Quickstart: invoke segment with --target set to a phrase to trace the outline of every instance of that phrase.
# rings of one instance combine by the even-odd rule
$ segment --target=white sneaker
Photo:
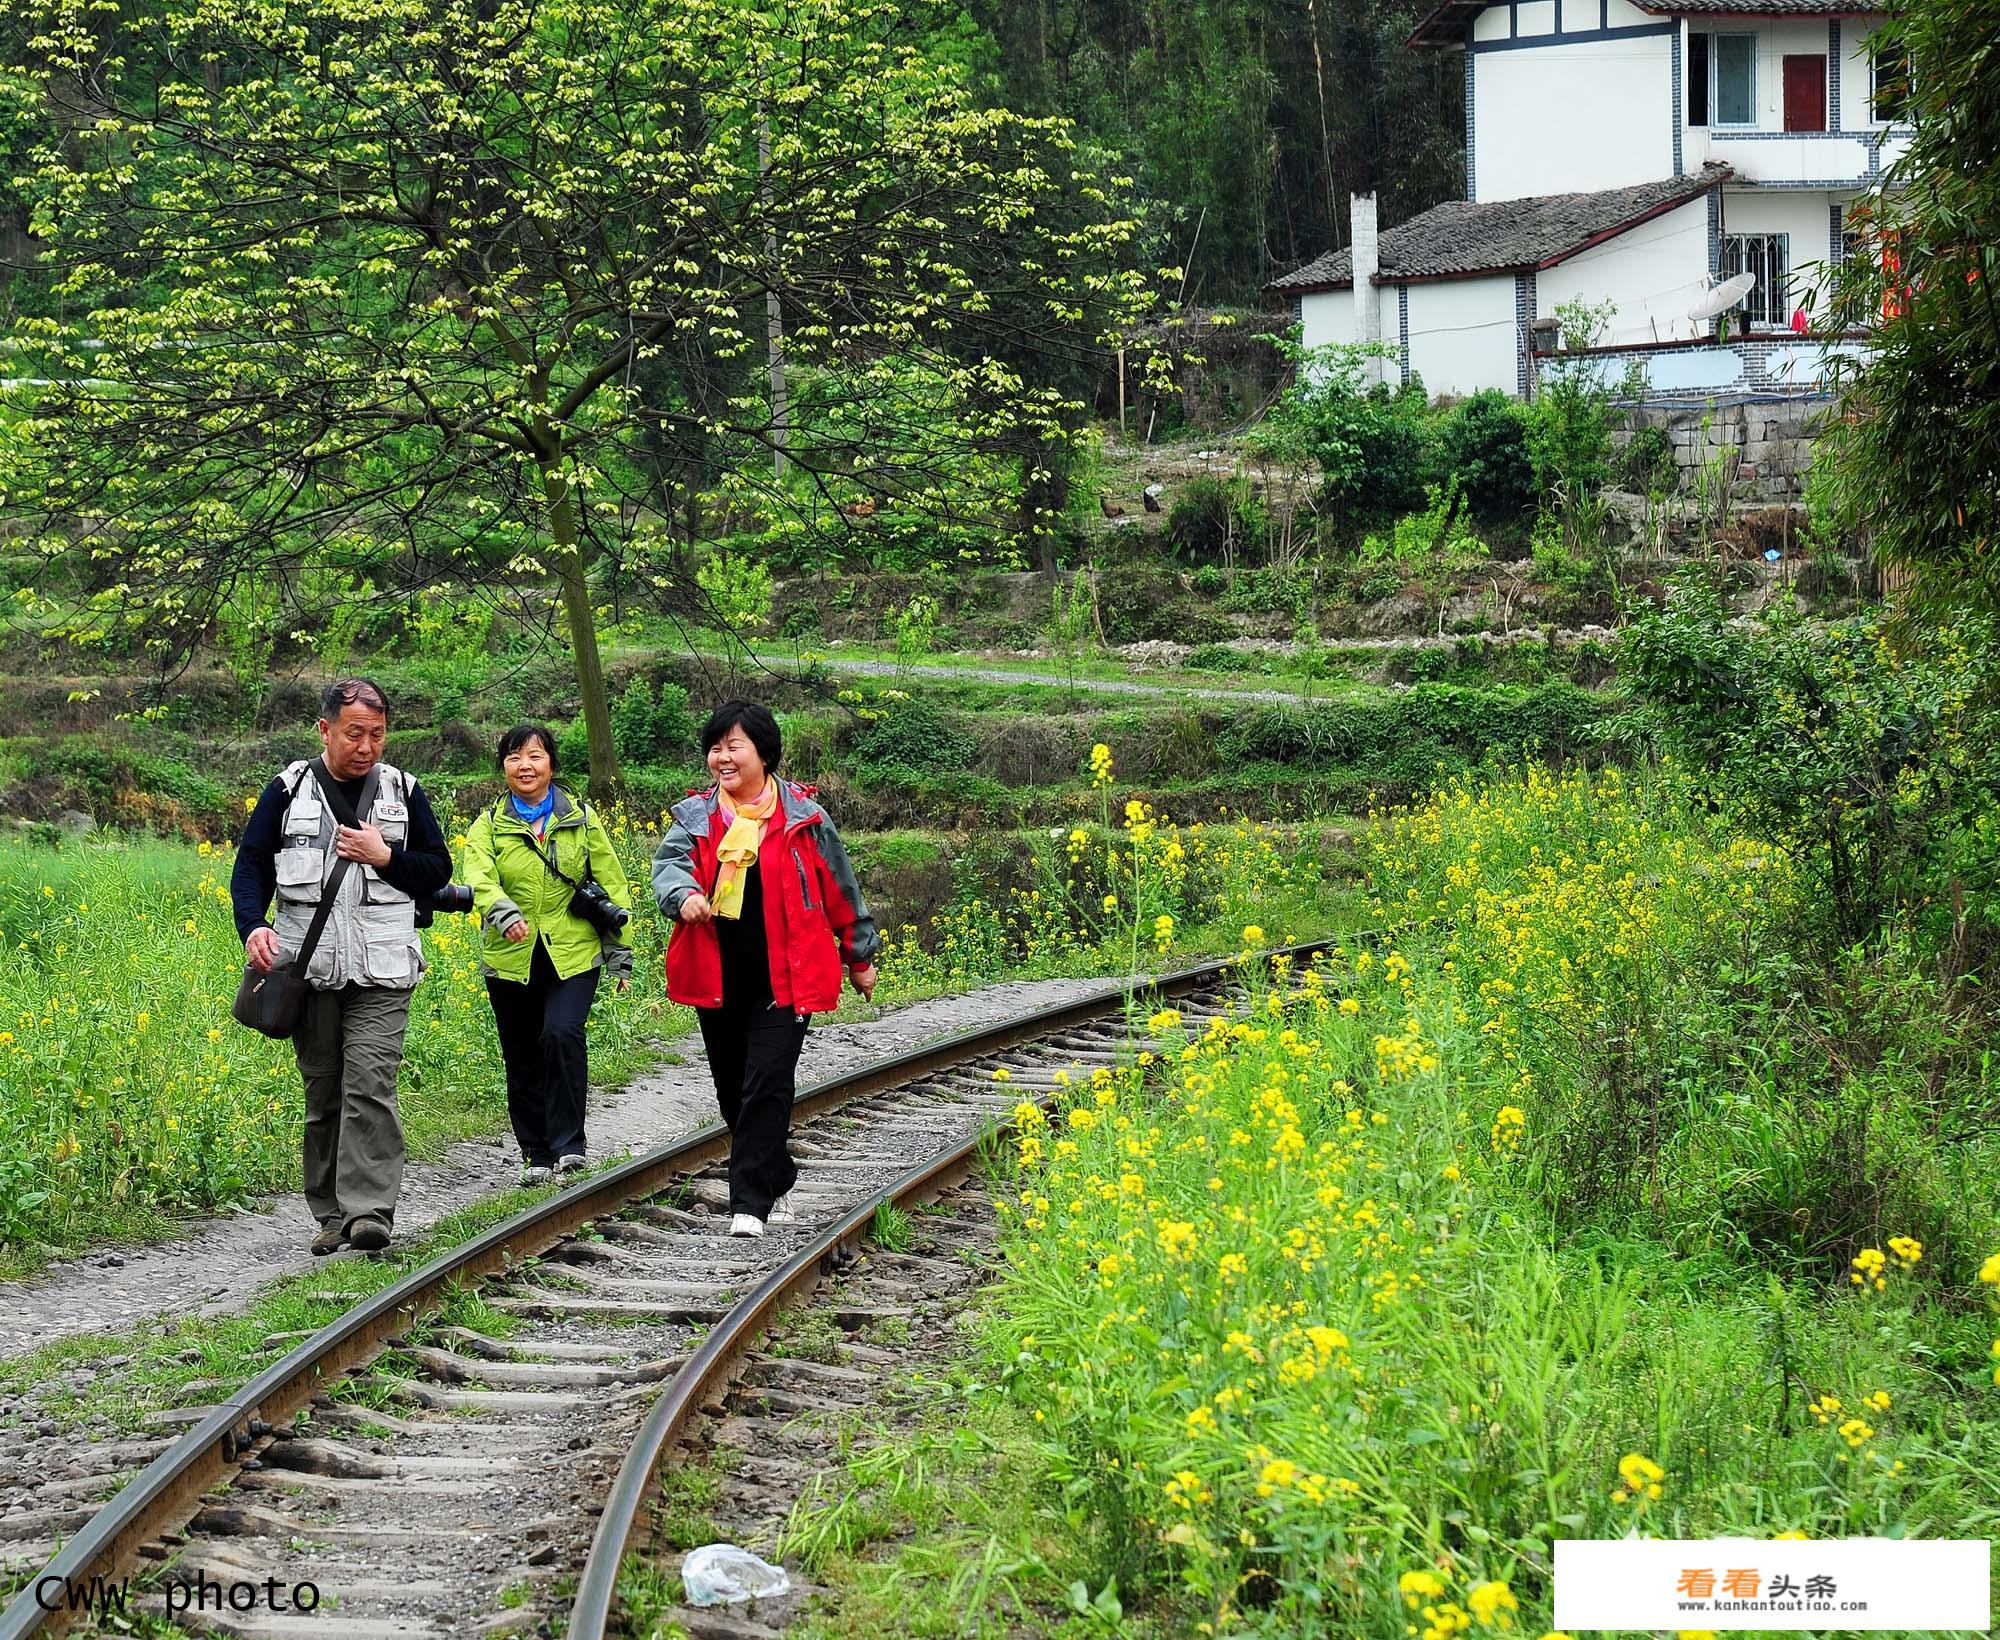
[[[791,1203],[791,1191],[775,1200],[768,1216],[768,1223],[776,1225],[789,1225],[797,1222],[797,1213]]]
[[[733,1216],[729,1231],[731,1237],[762,1237],[765,1233],[765,1222],[750,1214],[738,1213]]]

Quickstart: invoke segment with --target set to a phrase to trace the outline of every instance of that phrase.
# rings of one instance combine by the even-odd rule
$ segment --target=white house
[[[1886,18],[1830,0],[1444,0],[1411,33],[1409,46],[1464,52],[1468,194],[1376,235],[1373,199],[1356,200],[1354,242],[1274,281],[1269,289],[1295,298],[1307,345],[1379,339],[1393,351],[1386,380],[1417,374],[1432,393],[1532,389],[1534,323],[1571,299],[1613,304],[1602,368],[1616,375],[1636,361],[1657,391],[1811,391],[1831,350],[1851,350],[1853,341],[1813,334],[1823,305],[1815,287],[1848,250],[1848,206],[1874,190],[1910,135],[1900,118],[1908,68],[1874,39]],[[1757,278],[1727,343],[1716,345],[1714,324],[1689,317],[1713,283],[1745,271]]]

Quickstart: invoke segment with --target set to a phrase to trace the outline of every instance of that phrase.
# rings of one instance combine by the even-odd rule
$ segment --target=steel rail
[[[727,1155],[729,1131],[719,1121],[590,1178],[445,1252],[341,1316],[251,1379],[130,1481],[71,1538],[0,1613],[0,1640],[22,1640],[62,1633],[79,1617],[66,1596],[95,1576],[111,1581],[136,1566],[142,1546],[177,1528],[197,1510],[201,1497],[225,1482],[271,1424],[284,1421],[342,1374],[372,1358],[454,1285],[503,1273],[515,1262],[537,1256],[590,1222],[668,1189],[680,1175]],[[795,1100],[794,1119],[810,1118],[959,1063],[1099,1019],[1137,994],[1181,995],[1221,976],[1237,964],[1231,957],[1156,977],[1110,985],[1033,1016],[960,1033],[809,1086]],[[1293,956],[1326,948],[1330,940],[1286,948]],[[54,1585],[54,1601],[37,1597]]]
[[[624,1561],[645,1528],[659,1467],[708,1398],[739,1372],[747,1355],[787,1301],[813,1288],[831,1268],[831,1257],[847,1242],[860,1240],[885,1202],[900,1206],[929,1201],[973,1171],[976,1155],[998,1129],[991,1127],[908,1171],[898,1180],[852,1210],[777,1269],[724,1315],[656,1400],[628,1450],[604,1507],[575,1595],[566,1632],[569,1640],[606,1640],[615,1611],[617,1582]],[[1167,998],[1187,994],[1235,966],[1232,961],[1202,965],[1119,989],[1120,1001],[1141,993]],[[1282,953],[1296,957],[1326,948],[1332,941],[1286,947]],[[1061,1027],[1041,1024],[1033,1034],[1047,1034]]]

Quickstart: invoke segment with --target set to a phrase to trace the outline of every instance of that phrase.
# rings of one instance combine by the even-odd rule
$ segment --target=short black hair
[[[338,680],[326,686],[321,699],[321,716],[329,722],[336,721],[346,706],[359,704],[366,709],[389,715],[389,707],[384,690],[372,679],[356,676]]]
[[[507,758],[533,739],[539,739],[547,751],[552,777],[560,773],[560,758],[555,734],[544,725],[528,723],[518,725],[504,732],[499,738],[496,751],[496,765],[503,768]]]
[[[781,762],[783,745],[781,731],[773,714],[761,704],[732,699],[717,705],[700,732],[700,749],[704,755],[733,729],[740,727],[755,747],[768,773],[775,774]]]

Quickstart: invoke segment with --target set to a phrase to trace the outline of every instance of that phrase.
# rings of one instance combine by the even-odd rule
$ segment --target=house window
[[[1898,42],[1878,36],[1870,51],[1872,75],[1871,102],[1874,119],[1885,122],[1906,123],[1910,120],[1911,95],[1911,66],[1907,49]]]
[[[1710,108],[1713,124],[1720,126],[1748,126],[1755,123],[1756,97],[1755,79],[1757,36],[1753,34],[1718,34],[1713,37],[1710,55],[1713,69]]]
[[[1753,328],[1784,328],[1789,324],[1791,309],[1789,286],[1789,235],[1785,233],[1724,235],[1722,275],[1726,278],[1745,273],[1753,274],[1757,280],[1740,310]]]
[[[1710,61],[1710,34],[1705,32],[1690,32],[1688,39],[1687,78],[1686,92],[1687,124],[1691,127],[1705,127],[1709,125]]]

